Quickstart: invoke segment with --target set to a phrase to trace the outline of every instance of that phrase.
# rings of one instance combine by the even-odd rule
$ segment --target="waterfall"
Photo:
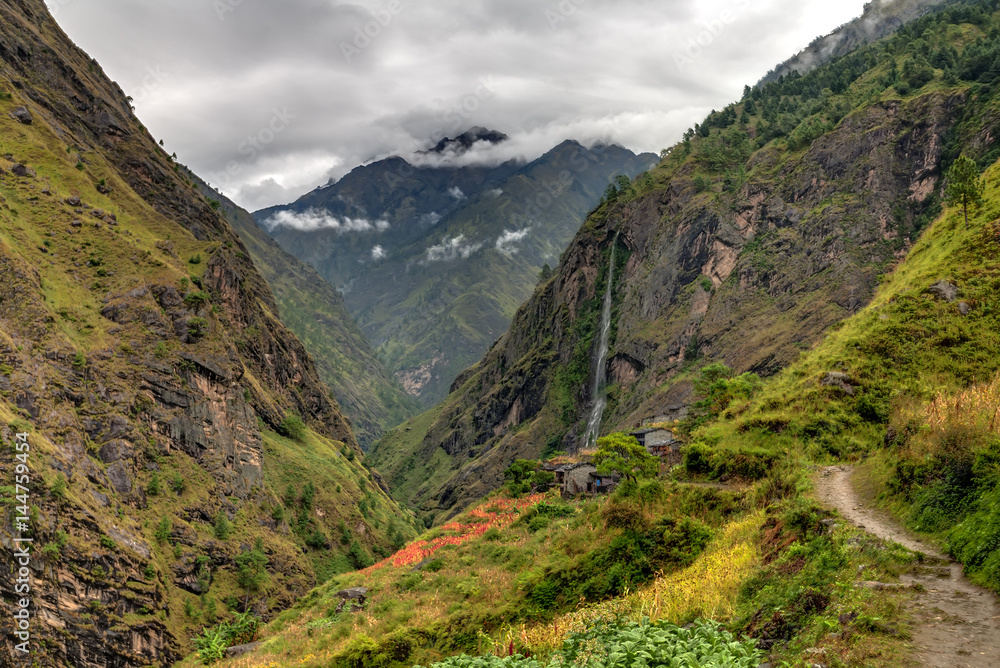
[[[602,312],[598,345],[594,355],[593,380],[591,388],[592,406],[584,441],[586,448],[593,448],[596,444],[603,415],[607,403],[607,398],[605,393],[606,377],[606,365],[609,343],[609,337],[611,325],[612,298],[615,264],[615,254],[617,245],[618,235],[616,234],[612,246],[607,284]]]

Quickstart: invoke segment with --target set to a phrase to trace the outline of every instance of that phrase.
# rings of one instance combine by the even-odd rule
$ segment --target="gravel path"
[[[835,508],[853,524],[881,538],[895,541],[912,550],[922,552],[930,558],[925,564],[900,577],[904,584],[921,584],[925,590],[915,594],[912,600],[914,624],[912,632],[914,657],[920,665],[930,668],[1000,668],[1000,606],[992,593],[969,582],[962,573],[961,566],[909,534],[886,515],[863,505],[851,483],[851,468],[842,466],[824,468],[816,480],[817,497],[824,503]]]

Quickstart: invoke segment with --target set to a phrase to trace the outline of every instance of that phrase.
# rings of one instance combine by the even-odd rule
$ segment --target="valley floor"
[[[913,551],[927,555],[922,564],[901,577],[901,584],[917,591],[910,604],[913,619],[912,634],[914,657],[920,666],[931,668],[994,668],[1000,664],[1000,606],[994,594],[971,583],[962,573],[962,567],[911,535],[884,514],[866,506],[852,484],[852,468],[844,466],[823,468],[816,482],[816,494],[820,501],[835,508],[854,525],[884,540],[894,541]]]

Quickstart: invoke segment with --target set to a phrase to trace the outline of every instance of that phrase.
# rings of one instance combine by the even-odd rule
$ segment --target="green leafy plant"
[[[160,542],[166,542],[169,538],[173,529],[171,519],[167,516],[163,516],[160,521],[158,526],[153,536]]]
[[[203,291],[197,291],[186,294],[184,298],[184,302],[189,308],[196,309],[200,308],[201,306],[210,301],[210,295]]]
[[[301,417],[293,413],[288,413],[278,428],[279,433],[291,439],[299,441],[303,440],[306,434],[306,427]]]

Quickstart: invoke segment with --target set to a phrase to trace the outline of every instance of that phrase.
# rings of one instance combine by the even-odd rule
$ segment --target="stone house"
[[[662,428],[644,428],[631,432],[631,435],[652,455],[672,465],[680,462],[680,443],[674,436],[673,432]]]
[[[571,497],[581,494],[593,495],[610,493],[616,488],[620,478],[616,475],[602,475],[597,472],[596,466],[588,462],[579,462],[554,467],[555,482],[559,487],[563,497]]]

